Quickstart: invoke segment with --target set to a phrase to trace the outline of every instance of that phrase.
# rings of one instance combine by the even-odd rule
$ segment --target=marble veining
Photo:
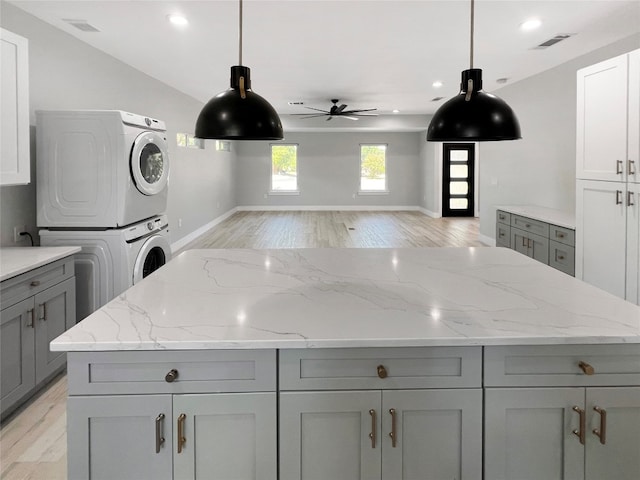
[[[499,206],[495,209],[523,216],[536,220],[542,221],[550,224],[575,230],[575,215],[571,213],[554,209],[532,205],[526,205],[522,206]]]
[[[72,247],[2,247],[0,250],[0,282],[9,279],[38,267],[45,265],[82,251],[80,247],[74,246]]]
[[[95,351],[128,350],[351,347],[613,343],[640,343],[640,308],[507,248],[457,248],[249,250],[245,249],[191,250],[182,254],[53,341],[50,349],[58,351]]]

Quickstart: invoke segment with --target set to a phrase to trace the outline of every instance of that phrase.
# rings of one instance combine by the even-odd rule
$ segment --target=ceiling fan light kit
[[[492,94],[482,91],[482,69],[473,69],[474,1],[471,0],[471,26],[470,69],[462,71],[461,91],[457,96],[444,103],[434,114],[427,131],[427,141],[466,141],[470,142],[485,141],[515,140],[521,138],[520,126],[516,115],[506,102]]]
[[[268,101],[251,90],[250,68],[242,65],[242,0],[239,0],[239,65],[231,66],[230,88],[220,93],[207,102],[199,115],[196,123],[195,134],[196,138],[234,140],[280,140],[284,138],[282,125],[278,114]]]

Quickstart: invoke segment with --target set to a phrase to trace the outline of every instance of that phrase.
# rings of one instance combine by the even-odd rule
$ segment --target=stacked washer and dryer
[[[171,259],[168,220],[166,215],[169,167],[166,138],[166,126],[162,121],[126,112],[105,110],[101,111],[36,111],[37,163],[37,219],[42,246],[75,245],[82,247],[82,251],[75,255],[77,314],[78,322]]]

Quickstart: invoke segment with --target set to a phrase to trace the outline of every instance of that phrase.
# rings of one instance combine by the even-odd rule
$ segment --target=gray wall
[[[168,143],[171,166],[168,211],[173,243],[235,207],[234,186],[234,153],[216,152],[214,143],[208,140],[205,151],[176,147],[176,132],[192,133],[201,103],[57,29],[5,2],[0,2],[1,13],[0,26],[29,39],[31,151],[32,165],[35,157],[35,109],[119,109],[158,118],[166,122],[168,130]],[[27,225],[32,233],[36,233],[35,172],[32,167],[32,184],[25,186],[0,187],[0,246],[13,245],[13,226]],[[182,227],[178,227],[178,219],[182,219]]]
[[[640,35],[634,35],[530,78],[501,89],[495,93],[509,103],[518,116],[521,126],[523,139],[518,141],[480,143],[480,234],[495,239],[495,207],[501,205],[515,205],[534,204],[575,213],[576,70],[640,47]]]
[[[285,139],[282,143],[298,143],[298,177],[299,195],[268,195],[270,184],[270,142],[238,142],[236,196],[237,203],[240,207],[247,206],[271,207],[294,206],[316,207],[331,206],[361,207],[381,206],[418,206],[421,192],[419,143],[423,133],[368,133],[360,132],[338,133],[333,132],[313,133],[285,133]],[[387,169],[389,193],[385,195],[358,195],[360,150],[359,144],[376,143],[387,144]]]

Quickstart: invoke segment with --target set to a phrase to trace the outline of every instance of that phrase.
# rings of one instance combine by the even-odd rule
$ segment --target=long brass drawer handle
[[[589,364],[583,361],[580,361],[578,365],[581,370],[582,370],[584,374],[589,375],[593,375],[595,372],[594,368]]]
[[[156,433],[156,453],[159,453],[162,445],[165,443],[165,439],[163,435],[163,421],[166,416],[162,413],[157,416],[155,421]]]
[[[369,437],[371,440],[371,448],[376,448],[376,441],[377,421],[377,417],[375,409],[371,409],[370,408],[369,413],[371,417],[371,432],[369,433]]]
[[[379,378],[383,379],[387,377],[388,375],[386,368],[382,365],[378,365],[377,368],[377,374]]]
[[[577,406],[573,406],[571,409],[579,414],[579,429],[572,430],[572,433],[579,437],[579,441],[583,446],[585,443],[585,438],[586,418],[585,411]]]
[[[178,430],[177,447],[177,452],[178,454],[182,453],[183,447],[186,442],[186,439],[184,435],[184,425],[186,417],[186,414],[180,414],[177,421]]]
[[[179,374],[177,370],[178,369],[172,369],[166,374],[165,378],[165,381],[169,383],[171,383],[175,381],[178,378]]]
[[[604,445],[606,444],[606,410],[603,409],[597,406],[592,409],[600,414],[600,424],[599,429],[593,429],[593,433],[599,438],[601,444]]]
[[[393,448],[396,448],[397,437],[396,430],[396,410],[392,407],[389,411],[389,412],[391,416],[391,433],[390,431],[389,436],[391,439]]]
[[[27,312],[29,319],[26,324],[27,327],[35,328],[34,325],[34,309],[28,309]]]

